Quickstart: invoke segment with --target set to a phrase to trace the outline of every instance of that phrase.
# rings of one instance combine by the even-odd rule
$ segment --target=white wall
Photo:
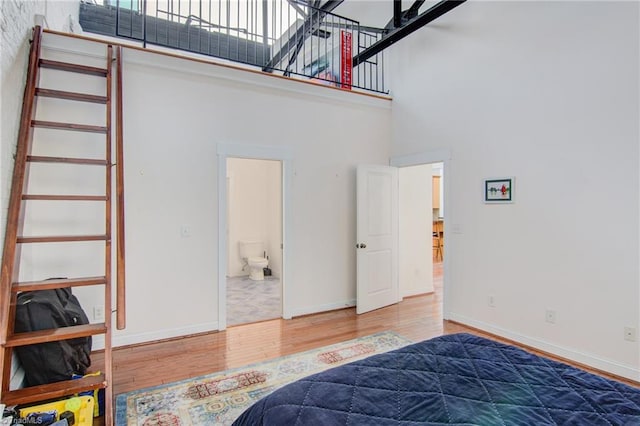
[[[401,298],[433,291],[432,219],[432,168],[430,164],[400,168],[398,177],[399,181],[399,232],[399,283]]]
[[[453,153],[448,173],[447,227],[456,224],[460,233],[447,233],[449,317],[618,374],[640,379],[638,343],[622,340],[623,326],[640,328],[638,256],[638,114],[638,3],[630,2],[468,2],[394,46],[385,62],[392,65],[393,119],[388,103],[272,79],[126,50],[125,73],[125,125],[127,198],[128,330],[116,333],[116,345],[216,328],[217,311],[217,205],[215,146],[218,141],[251,144],[257,142],[294,149],[293,216],[293,291],[297,314],[347,305],[355,298],[354,166],[359,163],[385,164],[390,154],[388,144],[393,132],[393,156],[444,148]],[[26,33],[31,12],[20,9],[25,2],[2,2],[3,20],[21,25],[2,35],[2,198],[4,214],[11,156],[22,89],[17,90],[26,68]],[[482,178],[516,175],[517,197],[515,204],[499,206],[482,204]],[[544,322],[545,308],[558,311],[555,326]],[[180,238],[180,225],[191,224],[192,238]],[[487,307],[487,295],[494,295],[496,308]],[[247,116],[255,118],[256,126],[247,125]],[[7,47],[13,47],[13,56],[6,57]]]
[[[362,97],[306,85],[310,93],[296,91],[301,83],[280,80],[228,70],[127,50],[125,68],[125,115],[136,118],[125,121],[127,208],[127,243],[129,327],[122,337],[175,329],[214,328],[217,318],[217,219],[216,146],[218,142],[290,147],[294,153],[292,225],[292,257],[290,287],[294,314],[319,311],[328,306],[338,307],[353,303],[355,295],[355,166],[359,163],[383,163],[387,162],[390,133],[390,112],[388,102],[358,103]],[[190,239],[179,239],[179,223],[190,223],[193,235]],[[150,292],[155,303],[152,309],[132,307],[147,307]],[[180,318],[165,315],[169,311],[182,312]],[[185,298],[176,300],[177,289]],[[163,244],[156,244],[160,232]],[[261,84],[279,85],[272,88]],[[336,97],[323,98],[328,93]]]
[[[280,277],[282,256],[280,247],[282,242],[282,201],[281,194],[282,180],[281,165],[280,161],[230,158],[227,161],[227,173],[229,181],[228,204],[229,213],[228,218],[229,235],[228,240],[228,257],[229,263],[227,276],[240,276],[249,274],[249,268],[242,269],[244,265],[239,255],[239,241],[246,240],[263,242],[269,258],[269,266],[272,270],[273,276]]]
[[[353,305],[355,301],[355,170],[358,163],[383,164],[388,163],[391,132],[390,101],[329,89],[322,87],[127,49],[124,53],[124,115],[127,284],[127,329],[115,333],[114,344],[119,345],[216,329],[218,314],[217,286],[218,266],[217,146],[218,142],[282,147],[293,152],[291,228],[290,301],[294,315]],[[86,50],[91,60],[93,47],[85,49],[87,43],[46,34],[49,44],[59,47],[52,54],[64,54],[60,50]],[[83,306],[92,306],[98,299],[98,294],[82,294]],[[188,225],[192,236],[181,238],[182,225]]]
[[[450,189],[447,205],[447,224],[459,227],[459,233],[447,233],[448,274],[444,285],[450,289],[448,317],[626,377],[640,379],[640,344],[622,339],[625,325],[640,330],[638,250],[639,236],[639,4],[635,2],[468,2],[395,45],[390,51],[391,83],[393,90],[393,155],[440,149],[449,149],[453,156],[446,177]],[[485,205],[481,196],[484,177],[516,176],[516,203],[507,205]],[[557,324],[545,323],[545,309],[557,311]],[[494,295],[496,307],[488,307],[488,295]]]

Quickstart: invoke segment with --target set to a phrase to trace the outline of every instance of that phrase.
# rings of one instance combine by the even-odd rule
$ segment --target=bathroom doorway
[[[283,226],[282,197],[282,162],[277,160],[227,157],[226,164],[227,211],[226,236],[226,326],[232,326],[283,317],[282,300],[282,260]]]

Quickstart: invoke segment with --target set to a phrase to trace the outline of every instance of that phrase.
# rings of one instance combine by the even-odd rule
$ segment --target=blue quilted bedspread
[[[234,425],[426,425],[454,424],[469,425],[640,425],[640,390],[527,352],[518,348],[468,334],[455,334],[435,338],[328,370],[291,383],[258,401],[238,418]]]

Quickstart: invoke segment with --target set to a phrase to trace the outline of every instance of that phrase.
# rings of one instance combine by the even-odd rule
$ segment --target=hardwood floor
[[[280,319],[231,327],[222,332],[216,332],[128,347],[118,348],[113,351],[114,369],[114,395],[121,393],[233,368],[338,342],[387,330],[392,330],[416,342],[444,334],[467,332],[509,343],[513,343],[462,325],[442,320],[442,263],[434,264],[435,288],[434,293],[407,298],[398,304],[357,316],[354,308],[345,309],[300,317],[285,321]],[[104,362],[99,352],[94,357],[95,366],[99,366]],[[639,385],[630,381],[616,378],[629,384]]]

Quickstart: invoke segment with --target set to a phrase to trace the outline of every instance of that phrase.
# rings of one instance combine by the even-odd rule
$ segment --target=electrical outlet
[[[636,328],[630,327],[624,327],[624,339],[627,341],[635,342],[637,338],[637,335]]]
[[[493,295],[489,295],[488,298],[488,306],[491,307],[495,307],[495,299]]]
[[[104,306],[100,305],[99,305],[93,307],[93,320],[96,321],[104,321],[105,317]]]
[[[546,310],[545,318],[546,322],[553,324],[557,323],[556,322],[556,311],[552,310]]]

